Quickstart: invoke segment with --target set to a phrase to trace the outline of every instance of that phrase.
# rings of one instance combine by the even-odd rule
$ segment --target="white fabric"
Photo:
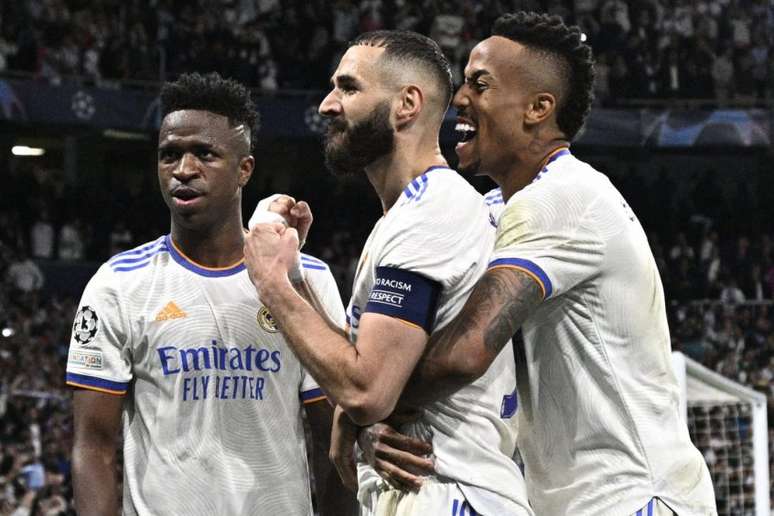
[[[510,260],[513,266],[527,271],[541,283],[548,297],[523,324],[523,351],[517,349],[517,375],[520,405],[519,447],[524,461],[529,497],[537,514],[577,514],[612,515],[631,514],[658,496],[682,515],[715,514],[714,496],[709,473],[699,451],[693,445],[679,411],[679,391],[670,361],[670,340],[661,281],[643,229],[627,203],[606,177],[567,153],[549,164],[535,181],[511,197],[499,221],[494,263]]]
[[[359,321],[374,285],[377,266],[387,266],[414,272],[439,282],[443,289],[439,300],[435,329],[442,328],[460,311],[477,280],[484,271],[494,240],[494,230],[487,207],[482,198],[468,183],[452,170],[435,168],[416,179],[406,188],[397,202],[376,224],[363,250],[354,281],[353,294],[346,314],[352,341],[357,341]],[[517,430],[516,416],[504,419],[499,416],[504,397],[515,392],[514,367],[512,348],[509,344],[480,379],[446,399],[427,406],[418,422],[404,426],[401,431],[409,435],[432,441],[438,476],[455,482],[478,512],[486,514],[531,514],[526,499],[522,475],[512,460]],[[364,463],[359,463],[359,500],[368,500],[375,491],[386,486],[376,472]]]
[[[372,492],[370,497],[361,507],[360,516],[428,516],[432,515],[469,516],[477,516],[481,514],[476,511],[466,499],[464,494],[455,483],[443,483],[427,481],[419,492],[415,492],[393,489],[387,489]],[[507,508],[501,507],[500,512],[488,514],[499,515],[514,514]]]
[[[242,263],[224,271],[202,270],[176,252],[168,238],[164,238],[116,256],[101,267],[85,289],[79,306],[91,307],[87,316],[77,316],[67,369],[70,384],[105,390],[128,383],[123,416],[124,453],[123,514],[252,515],[312,515],[300,396],[320,398],[317,384],[303,369],[279,332],[274,331]],[[311,267],[306,277],[334,321],[343,326],[344,312],[332,274],[318,259],[304,257]],[[96,332],[89,333],[92,313],[97,316]],[[217,348],[228,349],[221,356]],[[170,374],[164,374],[163,362]]]

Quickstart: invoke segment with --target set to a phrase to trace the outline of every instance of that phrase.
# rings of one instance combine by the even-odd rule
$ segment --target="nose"
[[[463,109],[469,105],[469,99],[466,90],[467,86],[468,85],[464,84],[459,87],[452,99],[452,106],[458,110],[458,111]]]
[[[340,114],[342,110],[341,105],[336,94],[335,90],[331,90],[328,94],[323,100],[320,104],[318,110],[319,114],[326,117],[332,117],[336,116]]]
[[[198,160],[191,152],[185,152],[178,162],[177,166],[175,166],[172,172],[173,177],[181,182],[186,182],[200,173],[198,165]]]

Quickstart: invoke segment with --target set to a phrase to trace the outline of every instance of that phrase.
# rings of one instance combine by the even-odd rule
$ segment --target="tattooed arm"
[[[404,390],[401,403],[407,405],[417,405],[445,397],[483,375],[505,345],[513,336],[531,312],[544,298],[539,284],[530,276],[517,268],[500,267],[490,269],[478,282],[463,308],[456,318],[444,328],[432,335],[425,353]]]

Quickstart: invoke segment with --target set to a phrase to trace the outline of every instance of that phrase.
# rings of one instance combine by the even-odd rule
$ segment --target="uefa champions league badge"
[[[91,306],[83,305],[78,311],[75,317],[73,328],[73,339],[83,347],[92,341],[98,332],[99,319],[95,310]]]
[[[264,305],[258,313],[257,320],[262,329],[270,333],[275,333],[279,331],[273,318],[273,317],[266,307]]]

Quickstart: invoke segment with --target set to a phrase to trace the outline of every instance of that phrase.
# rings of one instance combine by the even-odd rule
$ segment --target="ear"
[[[414,85],[410,85],[402,88],[398,101],[399,101],[398,107],[395,113],[396,127],[400,128],[416,120],[423,108],[425,99],[422,90],[418,87]]]
[[[528,106],[524,116],[524,122],[528,125],[535,125],[540,124],[552,117],[556,110],[557,101],[555,96],[552,94],[547,92],[543,92],[535,95],[534,97]]]
[[[240,188],[242,188],[246,185],[250,178],[253,172],[255,163],[255,158],[251,155],[240,158],[239,168],[239,172],[238,183]]]

